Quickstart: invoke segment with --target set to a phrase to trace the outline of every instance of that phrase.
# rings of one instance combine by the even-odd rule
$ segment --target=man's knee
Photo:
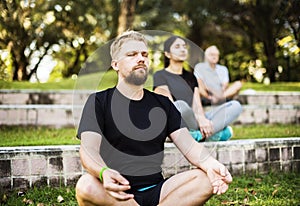
[[[81,205],[86,205],[82,203],[89,202],[94,202],[96,201],[94,196],[93,195],[97,194],[97,202],[100,201],[105,198],[103,194],[105,193],[101,192],[101,188],[100,184],[97,179],[88,174],[84,174],[86,175],[81,176],[76,185],[76,198],[80,206]]]
[[[213,189],[212,184],[209,179],[206,173],[203,171],[199,169],[196,169],[195,171],[194,169],[195,177],[194,179],[195,183],[199,189],[197,190],[200,196],[208,198],[212,196],[213,194]]]
[[[92,187],[90,183],[89,185],[90,179],[91,178],[87,175],[82,175],[84,176],[81,176],[76,185],[76,197],[81,198],[83,198],[87,196],[92,193]]]
[[[231,101],[233,106],[235,112],[236,111],[239,115],[242,111],[242,106],[239,101],[235,100],[233,100]]]

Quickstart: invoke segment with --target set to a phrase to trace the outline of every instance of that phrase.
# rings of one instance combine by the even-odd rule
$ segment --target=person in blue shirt
[[[196,77],[200,86],[199,89],[202,99],[202,103],[205,105],[212,103],[215,104],[219,104],[230,100],[234,98],[238,95],[240,90],[242,87],[242,82],[238,80],[230,83],[228,68],[226,66],[218,64],[219,60],[220,53],[217,47],[214,45],[208,47],[205,51],[205,62],[197,63],[194,70],[194,74]]]

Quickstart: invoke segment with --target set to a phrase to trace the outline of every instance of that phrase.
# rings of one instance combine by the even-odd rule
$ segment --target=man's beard
[[[135,70],[131,72],[125,79],[126,82],[130,84],[132,84],[138,86],[142,85],[146,82],[148,75],[149,74],[145,71],[146,72],[142,74],[138,74],[138,73],[142,73],[142,72]]]

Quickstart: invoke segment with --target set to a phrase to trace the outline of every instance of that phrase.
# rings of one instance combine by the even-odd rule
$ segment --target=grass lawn
[[[0,126],[0,131],[1,135],[0,146],[33,146],[56,145],[68,145],[79,144],[79,140],[76,137],[76,130],[73,128],[63,128],[59,129],[42,127],[32,127],[4,126]]]
[[[104,73],[99,72],[86,75],[82,75],[77,78],[77,81],[70,78],[66,79],[56,82],[38,83],[22,82],[9,82],[0,80],[0,89],[26,89],[47,90],[54,90],[69,89],[71,90],[75,88],[78,89],[88,89],[93,90],[96,88],[100,89],[104,89],[108,87],[114,86],[117,80],[117,76],[114,70],[109,70],[108,72]],[[261,83],[244,82],[242,90],[251,89],[258,91],[300,91],[300,82],[276,82],[269,85],[265,85]],[[153,85],[153,80],[151,74],[150,74],[148,79],[146,83],[145,82],[145,87],[151,90]]]
[[[76,137],[76,132],[75,128],[63,128],[59,129],[42,127],[28,127],[6,126],[0,126],[1,139],[0,140],[0,147],[7,146],[27,146],[50,145],[68,145],[79,144],[79,141]],[[292,137],[300,137],[300,129],[299,125],[291,124],[273,124],[269,125],[234,125],[233,127],[234,135],[231,140],[242,139],[269,138]]]
[[[279,174],[255,175],[234,176],[233,181],[228,190],[225,194],[213,196],[205,205],[208,206],[227,205],[234,206],[242,205],[247,206],[263,206],[261,205],[270,206],[295,206],[300,204],[300,198],[299,194],[300,188],[300,174],[288,173],[290,174],[283,173]],[[77,205],[74,187],[65,187],[55,188],[46,187],[42,188],[33,188],[26,190],[15,190],[4,193],[0,191],[0,205],[12,205],[17,206],[28,205],[51,206],[55,205],[66,206],[73,206]],[[60,196],[65,200],[58,204],[58,197]]]
[[[300,197],[298,192],[300,191],[300,174],[292,174],[294,173],[286,174],[283,173],[279,174],[271,174],[273,173],[265,175],[247,175],[234,177],[233,182],[230,186],[229,190],[223,195],[218,196],[214,196],[207,202],[206,206],[227,205],[260,206],[295,206],[300,204]]]

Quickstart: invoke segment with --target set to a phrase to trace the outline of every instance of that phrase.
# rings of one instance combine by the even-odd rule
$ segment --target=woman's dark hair
[[[175,41],[175,40],[179,38],[180,39],[181,39],[186,43],[188,42],[183,38],[179,36],[172,36],[168,38],[164,43],[164,52],[170,52],[170,48],[171,46]],[[164,67],[167,68],[169,66],[170,62],[169,58],[164,55]]]

